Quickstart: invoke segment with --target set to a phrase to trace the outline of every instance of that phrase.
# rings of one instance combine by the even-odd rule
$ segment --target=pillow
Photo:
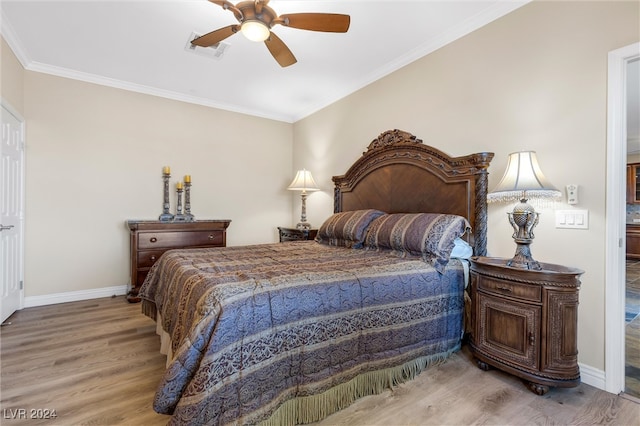
[[[389,214],[379,217],[372,222],[366,237],[365,246],[371,249],[391,249],[396,254],[402,256],[409,254],[422,256],[423,260],[431,264],[438,272],[442,272],[449,260],[456,239],[462,236],[470,226],[467,220],[463,216],[445,214],[429,213],[403,213],[399,214]]]
[[[470,259],[473,255],[473,248],[469,244],[469,243],[461,238],[456,238],[454,241],[454,246],[449,257],[453,258],[466,259]]]
[[[378,217],[386,213],[373,209],[366,209],[364,210],[359,210],[336,213],[327,219],[319,229],[316,237],[316,241],[326,244],[336,246],[341,246],[353,248],[362,248],[367,229],[371,222]]]

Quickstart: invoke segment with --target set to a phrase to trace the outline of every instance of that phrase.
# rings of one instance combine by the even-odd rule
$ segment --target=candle
[[[182,182],[177,182],[176,187],[177,190],[182,190],[183,186]]]
[[[189,175],[185,175],[184,178],[184,182],[187,183],[191,183],[191,176]]]
[[[163,174],[168,175],[170,174],[170,167],[168,166],[164,166],[163,169]]]

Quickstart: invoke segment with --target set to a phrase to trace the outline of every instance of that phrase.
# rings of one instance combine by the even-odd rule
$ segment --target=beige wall
[[[126,219],[156,219],[162,211],[162,166],[172,166],[172,186],[187,173],[194,179],[191,196],[192,212],[197,218],[231,219],[227,240],[228,245],[277,241],[276,225],[293,223],[291,212],[292,195],[286,188],[292,177],[292,130],[289,124],[209,108],[28,71],[13,74],[9,81],[17,80],[24,88],[22,109],[19,90],[2,90],[26,119],[25,297],[29,297],[125,285],[129,283],[128,234],[124,224]],[[175,193],[172,189],[172,212],[176,211]],[[3,48],[3,84],[5,72]]]
[[[16,111],[22,115],[24,107],[23,96],[23,80],[24,70],[12,51],[6,43],[4,38],[0,37],[0,92],[2,99],[10,105]]]
[[[395,128],[409,131],[430,144],[452,155],[491,150],[496,154],[490,170],[490,189],[503,175],[508,153],[519,150],[536,150],[546,176],[560,189],[570,183],[580,184],[580,208],[590,210],[589,230],[555,229],[553,208],[543,208],[532,251],[534,258],[541,261],[568,265],[584,269],[579,310],[579,361],[598,369],[604,370],[605,195],[607,72],[607,52],[637,42],[640,38],[638,2],[545,2],[531,3],[324,109],[294,124],[294,167],[306,166],[324,183],[331,175],[342,174],[380,132]],[[488,250],[492,256],[512,257],[515,249],[505,212],[513,206],[490,205]],[[327,182],[324,193],[309,195],[308,206],[309,221],[318,224],[332,212],[331,188]],[[562,202],[554,208],[571,208]]]

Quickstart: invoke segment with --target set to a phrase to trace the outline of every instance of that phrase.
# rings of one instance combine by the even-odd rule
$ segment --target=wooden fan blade
[[[280,38],[276,36],[272,31],[269,38],[264,42],[270,52],[275,59],[280,65],[282,67],[286,67],[291,65],[297,62],[296,58],[289,49]]]
[[[240,27],[239,25],[229,25],[231,26],[224,27],[206,34],[191,41],[191,44],[202,47],[208,47],[214,45],[219,42],[225,39],[239,31]]]
[[[327,13],[298,13],[296,14],[285,14],[280,16],[278,20],[284,25],[294,28],[314,31],[331,32],[347,32],[350,25],[350,16],[348,15]]]

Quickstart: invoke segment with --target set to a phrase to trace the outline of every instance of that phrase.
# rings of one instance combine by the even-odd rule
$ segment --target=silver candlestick
[[[174,217],[174,221],[186,221],[186,217],[182,212],[182,194],[183,190],[181,186],[180,186],[176,188],[177,194],[177,203],[176,214]]]
[[[191,182],[189,182],[185,181],[184,185],[185,187],[184,192],[185,190],[185,215],[186,221],[187,221],[191,222],[195,220],[194,215],[191,214],[190,192]]]
[[[167,172],[163,172],[164,190],[163,213],[159,217],[159,221],[171,221],[174,219],[174,215],[170,213],[169,189],[169,182],[171,175]]]

